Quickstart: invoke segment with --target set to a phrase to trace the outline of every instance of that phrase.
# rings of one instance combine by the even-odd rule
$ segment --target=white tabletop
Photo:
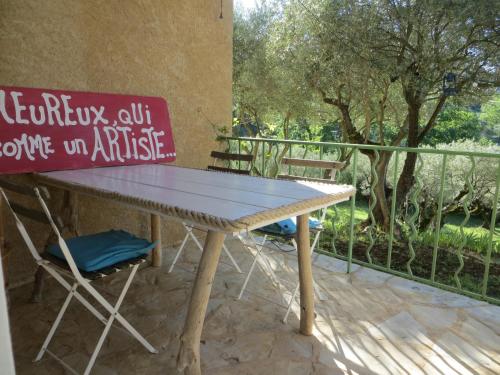
[[[147,165],[125,166],[39,173],[37,177],[46,184],[64,187],[74,191],[120,201],[136,207],[189,221],[212,229],[230,232],[252,229],[285,218],[309,212],[349,199],[355,190],[352,186],[278,180],[178,167],[170,165]]]

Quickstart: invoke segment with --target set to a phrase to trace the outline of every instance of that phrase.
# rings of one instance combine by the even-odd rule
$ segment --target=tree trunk
[[[417,153],[407,153],[405,163],[397,184],[397,203],[398,207],[402,206],[414,182],[414,174],[417,158]],[[408,147],[417,148],[419,143],[418,137],[419,127],[419,117],[420,105],[414,100],[410,100],[408,103]]]
[[[380,159],[375,168],[378,179],[378,183],[373,187],[376,198],[376,203],[374,207],[373,214],[377,225],[385,232],[389,231],[390,223],[390,215],[389,202],[386,184],[387,170],[392,154],[391,152],[380,152]],[[375,159],[370,158],[370,162],[373,163]]]
[[[374,189],[374,193],[377,199],[373,212],[376,224],[384,230],[388,230],[390,225],[390,213],[386,191],[386,178],[388,165],[393,153],[381,151],[379,161],[375,167],[378,178],[378,182]],[[325,103],[336,106],[341,114],[341,126],[342,134],[349,143],[360,144],[370,143],[369,140],[364,138],[356,129],[350,115],[349,104],[342,103],[340,99],[335,100],[327,98],[323,95]],[[375,152],[372,150],[359,150],[370,159],[371,166],[375,161]],[[417,137],[418,135],[418,127],[417,129]]]

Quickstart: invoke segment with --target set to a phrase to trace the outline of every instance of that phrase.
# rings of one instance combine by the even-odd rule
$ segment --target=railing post
[[[485,260],[485,269],[483,277],[482,290],[482,295],[484,298],[487,294],[487,289],[489,274],[493,241],[493,237],[495,230],[496,218],[497,214],[499,194],[500,176],[500,161],[499,159],[497,168],[496,181],[495,193],[494,197],[492,213],[490,224],[489,239],[487,252]]]
[[[438,208],[436,222],[435,224],[436,228],[434,243],[433,252],[432,266],[431,271],[431,281],[434,282],[436,269],[437,257],[439,241],[441,225],[442,208],[443,204],[444,186],[444,182],[446,167],[447,158],[447,154],[443,154],[442,166],[440,176],[440,188],[438,202]]]
[[[407,272],[412,278],[414,277],[411,265],[416,258],[416,254],[414,246],[413,246],[418,236],[418,230],[415,224],[419,217],[420,208],[418,200],[418,196],[420,193],[422,187],[420,179],[420,174],[422,170],[423,166],[423,160],[420,153],[415,152],[417,157],[417,163],[414,175],[415,183],[412,191],[409,198],[414,210],[408,219],[407,222],[409,225],[411,232],[408,239],[408,248],[410,257],[406,263]]]
[[[349,239],[348,252],[347,273],[351,273],[352,258],[352,254],[354,242],[354,233],[355,211],[355,201],[356,195],[354,194],[351,198],[350,212],[351,216],[350,221],[350,226]],[[352,156],[353,160],[353,173],[352,171],[353,186],[356,186],[357,171],[358,149],[354,147]]]
[[[322,160],[323,160],[324,146],[322,145],[320,145],[319,155],[319,159]],[[323,178],[323,175],[321,174],[321,170],[319,170],[319,178]]]
[[[465,177],[465,183],[467,187],[467,194],[466,194],[462,204],[465,217],[461,223],[459,229],[461,236],[461,241],[460,245],[456,249],[457,257],[459,261],[459,265],[454,274],[454,279],[458,289],[462,289],[462,287],[459,275],[464,267],[463,250],[467,242],[466,234],[465,233],[464,228],[469,221],[470,217],[470,211],[469,207],[472,200],[472,196],[474,188],[471,181],[473,174],[475,170],[475,160],[473,156],[469,156],[471,163],[471,167],[467,173]]]
[[[252,140],[250,142],[250,148],[249,152],[252,156],[252,160],[253,161],[249,162],[249,170],[252,171],[253,169],[257,169],[258,168],[254,165],[257,161],[257,151],[254,152],[255,146],[255,144],[259,144]]]
[[[369,240],[369,244],[365,252],[366,258],[371,265],[373,262],[371,255],[371,250],[375,244],[375,240],[373,236],[373,232],[376,225],[376,221],[374,216],[373,211],[377,203],[377,198],[374,190],[379,181],[378,176],[376,171],[376,167],[380,159],[380,153],[375,149],[375,158],[371,166],[370,196],[368,211],[368,215],[370,223],[367,229],[367,235]]]
[[[396,206],[397,189],[398,169],[400,151],[395,151],[395,159],[393,177],[393,187],[391,201],[390,225],[389,242],[388,247],[387,268],[390,269],[391,267],[392,256],[392,252],[394,233]]]
[[[261,158],[262,158],[261,165],[261,176],[264,177],[265,177],[265,142],[263,141],[262,140]]]
[[[241,140],[238,140],[238,155],[241,155]],[[238,160],[238,170],[241,170],[241,160]]]

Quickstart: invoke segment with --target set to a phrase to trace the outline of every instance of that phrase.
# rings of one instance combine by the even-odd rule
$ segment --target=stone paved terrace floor
[[[213,288],[201,344],[203,374],[318,374],[500,374],[500,307],[495,306],[372,270],[356,266],[350,275],[345,274],[345,262],[320,255],[315,261],[314,276],[327,301],[317,302],[317,315],[313,337],[307,337],[297,334],[299,324],[296,304],[287,325],[280,322],[285,310],[280,304],[289,296],[275,289],[261,269],[257,269],[249,285],[249,291],[240,302],[235,299],[244,278],[230,266],[227,258],[223,255]],[[112,329],[94,368],[94,374],[173,374],[179,338],[183,324],[199,251],[192,245],[171,274],[166,273],[175,250],[165,249],[164,268],[143,268],[138,274],[120,311],[161,351],[159,355],[151,355],[129,336],[117,329]],[[44,303],[29,304],[30,285],[18,288],[10,292],[11,306],[10,314],[15,355],[18,374],[63,374],[68,373],[54,360],[47,356],[38,364],[32,362],[65,296],[61,287],[50,280],[47,284]],[[97,320],[77,303],[73,301],[50,348],[74,368],[82,371],[102,329]],[[296,279],[296,255],[267,251],[272,263],[285,286],[292,287]],[[251,259],[248,252],[235,240],[226,240],[244,270],[248,269]],[[123,285],[125,272],[100,282],[101,287],[116,295]]]

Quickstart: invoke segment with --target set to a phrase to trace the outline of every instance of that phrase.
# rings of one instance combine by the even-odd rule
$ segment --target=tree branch
[[[437,117],[439,114],[445,103],[447,98],[445,95],[441,95],[437,104],[433,112],[426,125],[423,129],[418,136],[418,143],[421,143],[423,139],[430,130],[434,127]]]

